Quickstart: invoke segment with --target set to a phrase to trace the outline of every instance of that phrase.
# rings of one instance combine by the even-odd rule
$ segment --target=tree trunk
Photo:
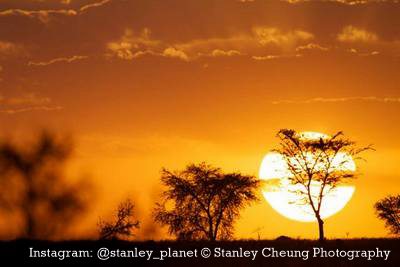
[[[319,241],[324,241],[325,239],[324,235],[324,231],[323,227],[324,223],[322,219],[319,217],[316,219],[318,220],[319,232]]]
[[[209,217],[209,239],[210,241],[214,241],[213,238],[214,240],[213,229],[213,221],[210,215]]]
[[[37,238],[36,235],[36,230],[34,216],[34,201],[36,201],[36,195],[34,191],[33,178],[29,175],[27,175],[27,189],[26,196],[24,202],[23,210],[25,218],[25,229],[24,238],[31,239]]]

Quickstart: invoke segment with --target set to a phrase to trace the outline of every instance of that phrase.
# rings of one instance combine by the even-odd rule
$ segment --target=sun
[[[302,197],[293,192],[302,189],[297,185],[290,184],[288,177],[292,176],[284,159],[280,154],[271,152],[264,157],[261,164],[259,174],[259,178],[266,181],[266,185],[263,189],[263,196],[273,209],[285,217],[293,220],[305,222],[312,222],[317,221],[310,205],[300,205],[299,202]],[[331,190],[325,197],[321,207],[321,218],[324,219],[330,217],[344,208],[351,198],[355,190],[355,186],[339,186]],[[332,168],[339,168],[343,170],[354,172],[357,169],[355,163],[351,156],[340,152],[333,160]],[[302,132],[301,137],[308,140],[324,138],[328,138],[330,136],[317,132]],[[311,185],[311,191],[318,192],[319,184],[315,183]],[[339,166],[339,162],[343,162],[345,158],[346,164]]]

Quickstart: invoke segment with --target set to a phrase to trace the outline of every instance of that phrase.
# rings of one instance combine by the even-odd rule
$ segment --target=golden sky
[[[228,171],[235,170],[256,176],[263,156],[277,145],[276,132],[282,128],[292,128],[301,131],[317,131],[329,134],[342,130],[347,136],[363,145],[373,144],[378,151],[364,155],[368,162],[360,164],[362,175],[355,183],[356,191],[351,201],[343,210],[326,221],[325,228],[327,237],[362,237],[386,236],[385,225],[374,216],[373,205],[379,198],[400,192],[398,156],[400,152],[399,130],[400,92],[400,2],[393,0],[320,0],[265,0],[168,0],[0,0],[0,135],[22,139],[42,128],[74,134],[78,150],[72,167],[79,172],[90,173],[98,189],[97,201],[78,233],[85,234],[94,231],[98,216],[105,214],[123,198],[130,195],[136,200],[140,218],[146,223],[158,190],[161,167],[181,170],[187,163],[207,161]],[[262,199],[258,204],[244,210],[237,226],[237,238],[256,238],[255,229],[262,227],[261,238],[271,238],[281,235],[310,238],[317,238],[317,224],[290,221],[277,213]]]

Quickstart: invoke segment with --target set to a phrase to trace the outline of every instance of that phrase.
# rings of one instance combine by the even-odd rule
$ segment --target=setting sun
[[[288,178],[292,175],[283,157],[277,153],[271,152],[266,155],[262,161],[259,173],[259,178],[267,182],[263,189],[263,195],[266,200],[271,206],[276,211],[287,218],[304,222],[310,222],[317,221],[310,206],[297,204],[301,201],[301,196],[295,193],[298,190],[303,190],[300,185],[291,184]],[[325,197],[325,201],[321,207],[321,216],[323,219],[331,216],[343,209],[351,198],[355,190],[355,186],[338,186],[330,191]],[[351,156],[341,153],[332,160],[332,169],[337,169],[354,172],[356,168],[355,164]],[[327,135],[315,132],[301,132],[302,139],[313,140],[321,138],[329,138]],[[314,181],[311,184],[311,192],[313,192],[313,199],[318,192],[319,183]],[[331,190],[328,186],[326,191]],[[344,165],[339,163],[344,161]]]

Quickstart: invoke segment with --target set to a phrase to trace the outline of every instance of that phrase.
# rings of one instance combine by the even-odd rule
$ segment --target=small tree
[[[278,132],[277,136],[280,140],[280,149],[273,150],[283,156],[291,175],[288,178],[291,184],[300,186],[300,189],[294,192],[302,197],[299,204],[304,205],[310,205],[318,223],[319,229],[319,239],[324,241],[324,230],[323,226],[324,222],[321,216],[321,207],[325,196],[339,185],[344,183],[350,179],[355,177],[355,173],[347,169],[346,166],[352,158],[358,155],[365,150],[372,149],[371,146],[361,148],[357,148],[355,142],[344,138],[341,131],[331,137],[327,136],[316,138],[307,138],[304,134],[288,129],[283,129]]]
[[[396,195],[398,196],[389,196],[379,201],[374,205],[377,215],[378,218],[384,220],[385,222],[385,226],[389,229],[390,233],[394,234],[395,235],[400,235],[400,195]]]
[[[119,204],[118,208],[115,215],[115,220],[110,222],[100,219],[99,223],[98,223],[100,239],[121,239],[128,238],[134,235],[133,232],[135,228],[138,229],[139,227],[139,221],[134,219],[134,206],[133,202],[129,199]]]
[[[156,221],[169,227],[169,233],[174,235],[179,239],[206,239],[210,240],[225,239],[230,239],[233,235],[233,223],[239,216],[239,212],[245,205],[257,200],[256,191],[259,187],[260,181],[253,176],[249,176],[238,173],[223,173],[220,168],[216,168],[204,163],[196,165],[194,164],[187,166],[185,170],[176,172],[171,172],[165,169],[162,170],[161,182],[168,188],[162,193],[162,203],[157,203],[153,214]]]

